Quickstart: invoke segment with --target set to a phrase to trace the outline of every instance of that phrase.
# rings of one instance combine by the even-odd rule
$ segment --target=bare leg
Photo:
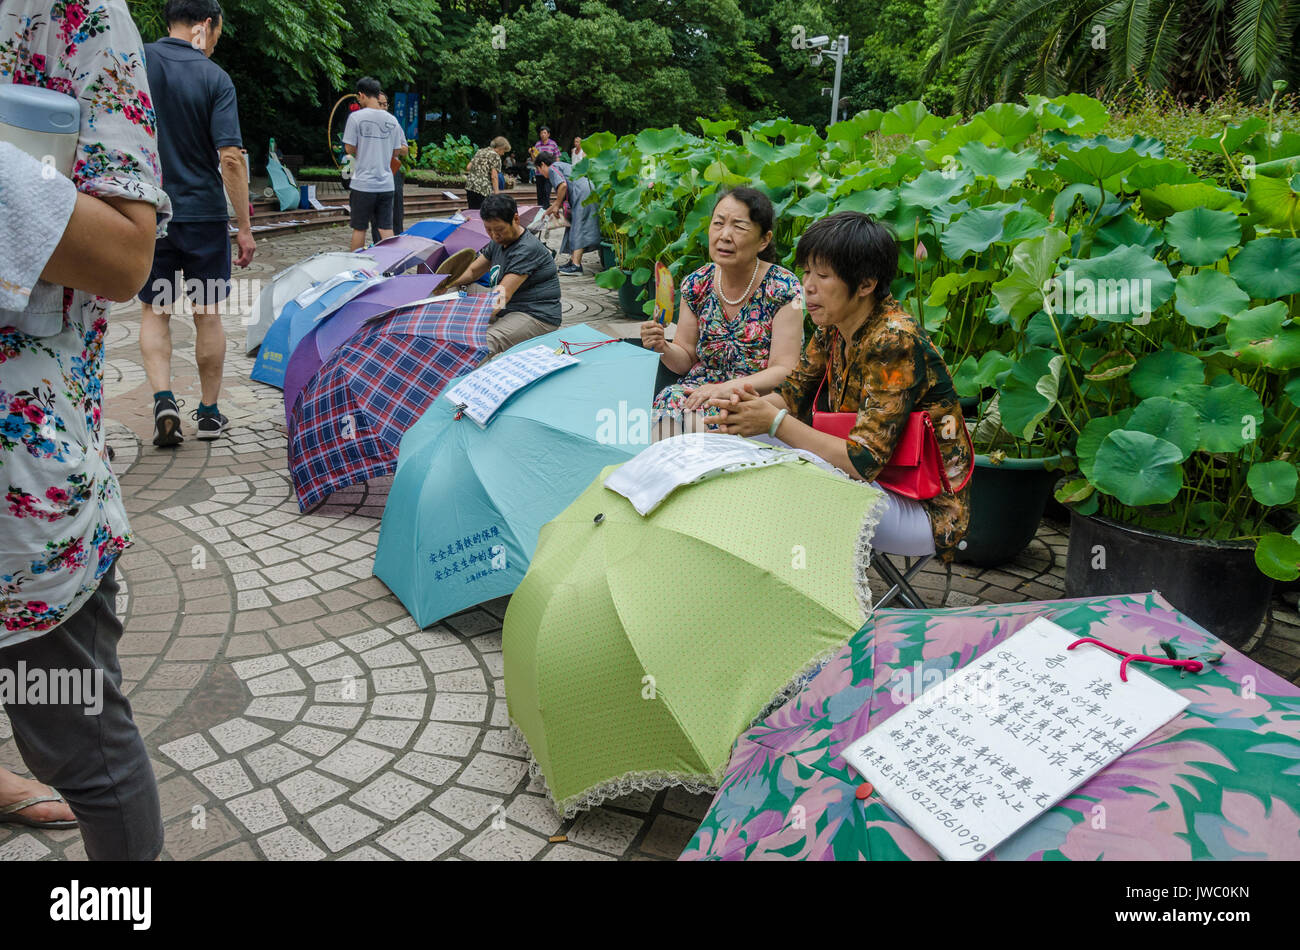
[[[381,240],[386,240],[394,236],[394,231],[391,229],[383,229],[379,229],[379,233]]]
[[[353,229],[351,235],[351,243],[350,250],[354,252],[362,248],[364,244],[366,235],[366,231]]]
[[[147,378],[154,392],[167,391],[171,389],[171,378],[170,367],[172,351],[172,344],[169,321],[170,317],[167,311],[155,308],[149,304],[142,304],[140,343],[142,359]]]
[[[223,376],[226,339],[218,307],[195,308],[194,317],[196,332],[195,354],[200,378],[201,402],[207,405],[215,405],[219,397]]]
[[[576,248],[571,253],[571,263],[578,268],[582,268],[582,260],[584,252],[584,248]]]

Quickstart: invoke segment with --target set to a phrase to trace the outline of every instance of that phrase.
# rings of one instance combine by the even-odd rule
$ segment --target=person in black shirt
[[[168,0],[164,11],[170,35],[144,47],[148,79],[156,115],[163,188],[172,201],[173,215],[166,237],[157,240],[150,277],[142,291],[141,353],[146,374],[154,392],[155,446],[166,447],[181,443],[179,404],[171,389],[171,336],[168,311],[185,295],[191,300],[196,331],[195,354],[201,389],[200,405],[193,414],[199,440],[217,439],[229,423],[217,406],[223,374],[226,344],[219,305],[228,295],[231,261],[226,194],[230,197],[238,224],[236,266],[248,267],[257,247],[251,231],[247,182],[234,86],[227,73],[209,60],[222,34],[222,10],[217,0]]]
[[[516,201],[508,195],[499,193],[485,197],[479,212],[485,229],[492,240],[480,253],[468,269],[458,277],[453,285],[466,285],[476,281],[493,265],[501,265],[501,279],[494,292],[500,296],[488,330],[490,358],[523,341],[558,329],[561,323],[561,295],[558,274],[553,255],[532,232],[527,231],[519,221]]]

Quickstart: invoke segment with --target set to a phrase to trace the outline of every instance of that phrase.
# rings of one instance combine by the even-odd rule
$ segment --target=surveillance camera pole
[[[830,124],[833,124],[838,121],[838,117],[842,67],[844,59],[848,51],[848,35],[839,35],[833,49],[826,50],[825,54],[835,58],[835,72],[833,84]]]

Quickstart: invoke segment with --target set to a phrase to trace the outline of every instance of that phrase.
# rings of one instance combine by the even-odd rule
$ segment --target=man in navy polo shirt
[[[209,59],[222,33],[222,10],[217,0],[168,0],[164,12],[170,35],[143,47],[156,116],[163,189],[172,201],[173,215],[167,236],[157,241],[151,275],[142,292],[141,352],[146,374],[155,393],[155,446],[173,446],[182,442],[178,402],[171,389],[171,337],[168,310],[186,293],[192,302],[196,333],[195,353],[202,398],[193,415],[199,440],[217,439],[229,423],[216,407],[223,375],[226,343],[219,306],[228,293],[231,260],[226,193],[230,197],[238,224],[236,265],[247,268],[256,252],[249,214],[248,188],[234,86],[227,73]]]

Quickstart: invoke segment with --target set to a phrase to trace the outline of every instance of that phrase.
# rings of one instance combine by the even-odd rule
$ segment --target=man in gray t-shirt
[[[558,329],[561,323],[561,295],[558,274],[553,255],[532,232],[527,231],[520,223],[514,198],[499,192],[485,198],[479,211],[484,228],[492,240],[479,254],[467,270],[454,280],[453,286],[469,284],[478,280],[491,266],[500,265],[500,279],[494,291],[499,297],[488,330],[489,355],[494,356],[523,341]]]
[[[380,108],[381,87],[377,80],[366,77],[358,81],[356,97],[363,108],[350,114],[343,135],[345,150],[354,160],[350,186],[351,250],[356,251],[363,246],[368,228],[373,218],[382,241],[393,236],[394,162],[408,152],[408,146],[400,125],[392,114]]]

